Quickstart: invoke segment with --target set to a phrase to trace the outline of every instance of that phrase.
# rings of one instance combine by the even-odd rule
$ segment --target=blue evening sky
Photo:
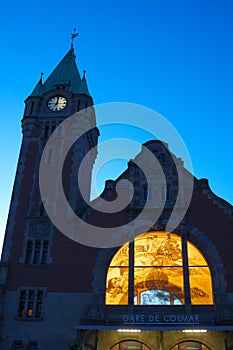
[[[1,102],[0,106],[1,124],[0,156],[2,165],[0,175],[0,245],[3,238],[21,139],[20,121],[23,115],[25,99],[31,92],[43,71],[45,80],[70,47],[70,35],[75,26],[80,34],[75,41],[75,50],[80,73],[86,68],[89,89],[96,104],[108,102],[127,102],[136,103],[156,110],[171,122],[183,138],[191,157],[195,176],[208,178],[212,190],[219,196],[233,204],[232,180],[233,176],[232,150],[233,146],[233,20],[233,2],[229,0],[155,0],[81,1],[77,0],[55,1],[13,1],[4,2],[1,6],[0,19],[1,44],[2,50],[0,58],[0,80]],[[100,174],[103,179],[116,176],[111,167],[106,166]],[[115,137],[121,128],[114,128]],[[140,141],[146,141],[142,132]]]

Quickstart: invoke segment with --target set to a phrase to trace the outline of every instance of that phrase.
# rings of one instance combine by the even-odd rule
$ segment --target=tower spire
[[[43,83],[42,79],[44,74],[43,71],[42,73],[41,71],[40,82],[42,85]]]
[[[85,77],[85,72],[83,72],[83,77],[81,78],[76,62],[73,46],[73,42],[75,38],[79,35],[74,28],[74,32],[71,36],[72,41],[71,46],[69,50],[49,76],[43,83],[42,79],[43,74],[42,73],[39,81],[34,89],[32,94],[29,96],[42,96],[43,94],[58,88],[59,86],[64,88],[68,90],[74,94],[80,94],[90,96],[87,85]]]
[[[74,40],[79,34],[80,33],[76,32],[76,28],[74,28],[74,33],[71,34],[71,49],[75,48],[74,47],[73,42],[74,44]]]

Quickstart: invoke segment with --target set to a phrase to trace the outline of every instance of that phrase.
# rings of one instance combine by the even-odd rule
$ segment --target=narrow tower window
[[[49,125],[46,125],[44,131],[44,136],[45,138],[49,137],[50,132],[50,128]]]
[[[34,101],[32,101],[30,107],[30,114],[34,113],[33,112],[34,106]]]
[[[78,101],[77,107],[77,111],[81,110],[80,109],[80,98]]]

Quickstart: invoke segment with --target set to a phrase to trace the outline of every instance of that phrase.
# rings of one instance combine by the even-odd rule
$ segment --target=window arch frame
[[[170,346],[170,350],[176,350],[175,346],[176,348],[177,346],[177,350],[179,350],[179,345],[181,345],[187,343],[195,343],[201,345],[201,350],[211,350],[211,348],[200,340],[201,339],[196,339],[186,338],[188,339],[184,339],[176,343],[171,347]],[[207,349],[202,349],[202,347],[203,346]]]
[[[120,349],[120,344],[126,342],[134,342],[140,344],[141,344],[141,349],[143,350],[143,346],[144,346],[149,350],[151,350],[151,347],[150,347],[143,342],[137,339],[127,338],[125,339],[123,339],[114,344],[110,347],[110,350],[114,350],[114,346],[115,348],[118,344],[119,345],[118,350]]]
[[[212,280],[213,303],[212,306],[214,306],[218,301],[216,296],[222,294],[226,293],[226,288],[225,269],[219,254],[215,246],[207,236],[201,231],[196,227],[190,225],[183,228],[176,228],[172,233],[185,236],[187,237],[188,241],[195,245],[198,250],[202,253],[207,262],[210,272]],[[113,304],[111,305],[105,304],[106,282],[107,274],[111,261],[119,249],[121,247],[115,247],[111,248],[106,248],[100,251],[97,258],[95,266],[93,270],[93,291],[96,296],[98,295],[98,299],[101,304],[106,306],[115,307],[119,307],[127,305]],[[133,304],[127,303],[128,306]],[[133,270],[130,267],[129,270]],[[130,297],[133,299],[133,296]],[[143,305],[139,305],[140,307]],[[151,231],[154,232],[155,230]]]

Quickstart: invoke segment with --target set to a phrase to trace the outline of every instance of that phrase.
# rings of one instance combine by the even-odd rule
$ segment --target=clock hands
[[[55,96],[51,98],[48,103],[48,107],[52,110],[55,111],[59,111],[65,107],[67,103],[67,101],[65,97],[61,96]]]
[[[55,108],[58,104],[59,98],[59,97],[56,97],[56,101],[54,105]]]
[[[57,99],[55,104],[54,105],[54,110],[59,110],[59,97],[56,97],[56,99]]]

